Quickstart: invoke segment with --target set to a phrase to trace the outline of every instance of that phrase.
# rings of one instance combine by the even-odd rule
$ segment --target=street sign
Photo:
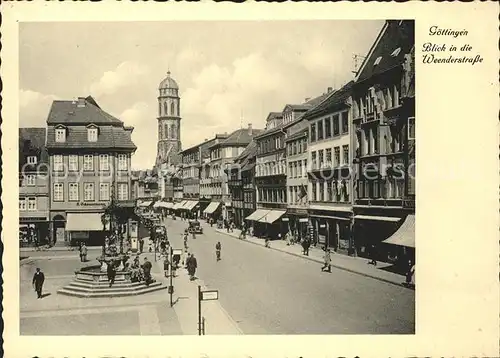
[[[182,255],[182,249],[173,249],[173,256],[178,255]]]
[[[208,291],[202,291],[200,292],[201,294],[200,300],[202,301],[209,300],[218,300],[218,290],[210,290]]]

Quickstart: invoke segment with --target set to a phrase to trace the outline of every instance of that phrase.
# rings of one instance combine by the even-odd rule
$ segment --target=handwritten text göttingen
[[[469,64],[474,65],[478,63],[482,63],[484,59],[481,55],[477,54],[474,56],[471,55],[472,47],[470,44],[464,43],[458,47],[454,44],[436,43],[428,42],[423,44],[422,51],[424,54],[422,60],[424,64],[438,64],[442,63],[451,64]],[[429,29],[429,36],[444,36],[456,38],[461,37],[465,37],[469,34],[467,30],[462,30],[442,29],[437,26],[431,26]],[[445,52],[450,52],[448,56],[444,55]],[[436,53],[442,54],[442,56],[435,54]]]

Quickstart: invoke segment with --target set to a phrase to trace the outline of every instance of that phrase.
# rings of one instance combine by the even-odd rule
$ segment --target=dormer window
[[[401,51],[401,48],[399,47],[395,49],[391,54],[392,57],[394,57],[398,56]]]
[[[374,66],[376,66],[380,64],[382,57],[380,56],[378,57],[377,58],[374,63]]]
[[[88,141],[91,142],[97,142],[98,136],[98,128],[97,128],[93,126],[88,128],[87,129]]]
[[[27,164],[29,164],[33,165],[37,164],[37,157],[35,156],[28,156],[27,159]]]
[[[64,128],[56,128],[55,133],[55,138],[56,142],[60,143],[64,143],[66,139],[66,129]]]

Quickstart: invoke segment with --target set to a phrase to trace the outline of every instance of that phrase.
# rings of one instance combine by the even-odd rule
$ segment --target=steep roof
[[[97,125],[114,125],[123,126],[123,122],[113,116],[102,110],[91,96],[85,98],[81,97],[77,100],[57,100],[53,101],[48,117],[47,122],[48,125],[62,124],[65,125],[85,125],[93,123]]]
[[[253,138],[260,134],[264,130],[260,129],[252,129],[251,135],[248,128],[242,128],[235,131],[228,136],[228,138],[219,143],[218,143],[213,146],[219,145],[223,146],[238,145],[247,145],[251,142]]]
[[[361,82],[377,74],[379,74],[402,64],[404,60],[404,55],[409,53],[415,42],[414,33],[414,28],[415,24],[414,20],[387,20],[385,24],[371,48],[360,69],[355,82]],[[374,64],[380,56],[379,64]],[[399,47],[399,52],[396,51]]]
[[[351,81],[346,84],[340,89],[331,93],[321,102],[316,106],[304,114],[303,118],[308,120],[340,109],[344,107],[347,99],[351,96],[354,81]]]
[[[257,150],[257,145],[256,141],[252,140],[244,150],[235,160],[235,162],[242,162],[249,159],[256,154]]]
[[[296,139],[300,138],[306,135],[307,135],[308,129],[308,123],[307,121],[303,121],[299,123],[300,125],[300,129],[295,132],[287,137],[285,141],[288,142],[288,141],[292,141]]]
[[[271,134],[278,132],[282,130],[290,127],[300,122],[304,119],[304,113],[297,118],[293,121],[288,123],[283,123],[276,127],[266,130],[259,134],[256,138],[259,139]],[[297,108],[302,108],[311,109],[330,95],[330,93],[324,93],[307,101],[302,104],[298,105],[292,105],[288,104],[287,106],[297,106]],[[275,111],[270,113],[276,113]]]
[[[46,128],[35,128],[31,127],[29,128],[19,128],[19,167],[21,168],[27,164],[27,156],[37,156],[37,163],[43,163],[48,164],[49,161],[45,143],[46,141]],[[36,168],[28,168],[31,170]]]
[[[137,149],[131,138],[131,132],[126,130],[122,127],[109,126],[100,126],[97,142],[89,142],[87,136],[87,128],[84,126],[71,126],[67,127],[66,141],[61,143],[55,141],[55,127],[49,127],[47,133],[47,148],[51,149],[62,148],[82,148],[105,149],[127,149],[132,151]]]

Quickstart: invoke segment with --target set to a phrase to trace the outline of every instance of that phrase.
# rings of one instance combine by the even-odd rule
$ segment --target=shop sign
[[[77,206],[92,206],[105,207],[105,204],[99,203],[95,204],[97,203],[89,202],[77,202]]]
[[[211,290],[209,291],[201,291],[200,299],[201,301],[212,300],[218,300],[218,290]]]

